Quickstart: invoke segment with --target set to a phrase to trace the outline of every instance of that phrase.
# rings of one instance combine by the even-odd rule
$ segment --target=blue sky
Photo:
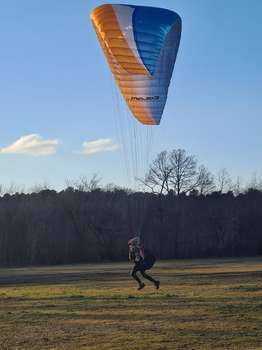
[[[0,139],[0,183],[4,185],[14,183],[28,187],[45,181],[57,188],[63,188],[66,179],[74,179],[81,175],[99,174],[105,183],[129,184],[123,166],[123,146],[116,127],[117,99],[112,79],[89,19],[91,10],[103,2],[92,0],[83,1],[59,0],[36,1],[32,0],[2,0],[0,18],[0,43],[1,47],[0,64],[0,114],[1,118]],[[262,40],[262,2],[258,0],[160,0],[131,1],[132,4],[167,7],[179,13],[183,22],[182,40],[169,93],[169,97],[160,126],[153,130],[154,136],[151,153],[153,157],[164,149],[183,148],[194,155],[214,173],[225,167],[234,176],[240,175],[244,179],[255,173],[262,174]],[[102,139],[111,151],[89,155],[81,152],[84,142]],[[44,154],[38,155],[16,153],[20,146],[30,143],[44,148]],[[122,113],[128,113],[120,99]],[[142,136],[145,131],[137,127]],[[130,3],[124,0],[120,3]]]

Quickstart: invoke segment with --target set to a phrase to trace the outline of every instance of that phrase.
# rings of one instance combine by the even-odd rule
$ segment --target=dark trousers
[[[137,276],[137,273],[140,272],[143,277],[153,283],[155,284],[158,282],[144,271],[149,269],[153,266],[148,264],[147,264],[144,262],[139,262],[137,263],[136,263],[131,273],[132,277],[137,281],[140,286],[142,283],[141,279]]]

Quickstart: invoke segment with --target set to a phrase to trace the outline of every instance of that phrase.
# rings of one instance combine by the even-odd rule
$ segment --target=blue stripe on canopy
[[[133,16],[133,26],[134,36],[139,54],[146,68],[147,68],[151,75],[153,75],[160,56],[161,51],[164,46],[166,37],[172,26],[177,21],[181,21],[179,15],[174,12],[165,9],[149,7],[139,6],[132,6],[135,10]]]

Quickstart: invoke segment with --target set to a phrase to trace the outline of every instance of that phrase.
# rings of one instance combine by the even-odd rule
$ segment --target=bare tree
[[[2,184],[0,184],[0,195],[1,197],[4,193],[4,188]]]
[[[225,168],[224,168],[220,170],[217,175],[217,188],[219,192],[224,193],[230,191],[232,188],[232,180],[228,172]]]
[[[113,192],[117,190],[120,190],[121,188],[121,187],[113,183],[109,183],[105,185],[104,184],[104,188],[103,186],[104,191]]]
[[[24,186],[20,185],[18,185],[12,182],[9,186],[2,187],[1,185],[1,193],[4,194],[14,195],[16,193],[20,193],[24,192]]]
[[[171,173],[170,182],[172,186],[172,190],[178,195],[182,193],[182,192],[187,193],[193,190],[197,185],[197,169],[196,171],[197,162],[195,156],[187,155],[185,150],[181,149],[177,149],[172,151],[169,158],[170,162],[170,168],[172,169]]]
[[[247,185],[247,189],[253,189],[261,191],[262,189],[262,177],[256,173],[253,174],[251,179]]]
[[[232,190],[235,196],[237,196],[242,192],[243,192],[241,180],[239,176],[238,176],[235,182],[235,183],[232,184]]]
[[[188,193],[195,189],[200,188],[200,193],[211,191],[213,182],[213,179],[210,173],[202,165],[197,172],[197,161],[195,157],[191,155],[187,155],[185,150],[181,149],[175,149],[169,153],[166,151],[161,152],[154,161],[144,181],[139,180],[147,187],[150,188],[152,192],[161,194],[173,191],[173,193],[179,195],[183,192]]]
[[[30,189],[29,187],[29,193],[40,193],[42,191],[47,190],[51,190],[52,188],[52,187],[48,182],[44,181],[41,185],[41,183],[33,185]]]
[[[170,163],[169,158],[167,151],[162,151],[164,152],[159,153],[157,157],[152,164],[150,169],[143,182],[146,186],[152,190],[152,192],[159,193],[161,194],[165,192],[169,192],[169,188],[170,178],[173,170]]]
[[[204,195],[212,192],[215,188],[214,176],[210,173],[204,165],[201,165],[199,168],[197,178],[197,186],[196,186],[199,193],[200,194]]]
[[[98,188],[99,188],[99,183],[101,182],[101,178],[96,174],[92,174],[94,175],[90,178],[89,178],[86,176],[80,176],[78,180],[72,181],[67,179],[65,182],[66,182],[67,187],[71,187],[76,190],[83,192],[89,192],[93,191]]]

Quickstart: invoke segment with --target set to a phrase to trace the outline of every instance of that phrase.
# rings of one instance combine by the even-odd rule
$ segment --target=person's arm
[[[129,261],[132,261],[133,259],[132,255],[133,255],[130,249],[129,251]]]
[[[135,256],[134,247],[130,245],[129,248],[129,259],[130,261],[134,261],[135,260]]]
[[[145,256],[144,255],[144,250],[141,246],[139,250],[141,251],[139,253],[142,259],[144,260]]]

